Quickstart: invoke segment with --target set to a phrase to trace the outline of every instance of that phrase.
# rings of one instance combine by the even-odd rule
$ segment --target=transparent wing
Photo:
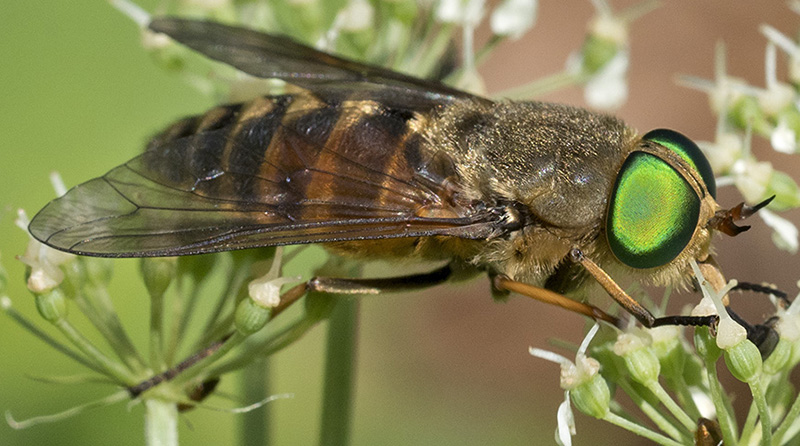
[[[230,65],[253,76],[265,78],[278,78],[310,90],[330,100],[346,96],[352,99],[354,91],[362,93],[361,99],[370,99],[399,108],[428,108],[457,100],[485,100],[437,82],[419,79],[379,67],[356,62],[322,52],[296,42],[288,38],[211,22],[165,17],[155,19],[148,25],[151,30],[168,35],[175,40],[211,58]]]
[[[206,115],[181,121],[156,138],[150,148],[143,154],[99,177],[80,185],[46,206],[33,220],[29,230],[39,240],[58,249],[81,254],[118,257],[171,256],[273,245],[415,236],[444,235],[471,238],[485,238],[496,229],[497,221],[492,211],[460,203],[458,191],[443,181],[454,174],[444,155],[426,152],[422,138],[408,123],[412,115],[382,108],[367,108],[355,103],[348,107],[320,104],[310,94],[264,98],[246,106],[230,106],[210,111]],[[209,115],[220,118],[209,125]],[[262,111],[248,119],[258,107]]]

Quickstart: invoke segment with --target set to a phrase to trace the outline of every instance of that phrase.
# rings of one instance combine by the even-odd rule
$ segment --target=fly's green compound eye
[[[657,156],[644,152],[637,151],[630,154],[624,163],[617,177],[609,205],[606,226],[606,235],[613,254],[623,263],[634,268],[650,268],[665,265],[677,256],[690,242],[698,221],[700,210],[700,200],[694,190],[674,168]]]
[[[643,136],[643,140],[655,142],[677,153],[699,173],[712,197],[716,198],[716,185],[712,169],[707,159],[697,145],[691,140],[685,136],[672,130],[666,129],[657,129],[649,132]]]

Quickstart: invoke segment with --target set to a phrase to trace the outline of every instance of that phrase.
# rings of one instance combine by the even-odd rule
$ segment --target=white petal
[[[248,285],[248,292],[250,297],[261,306],[265,308],[272,308],[278,306],[280,302],[280,291],[283,284],[300,281],[302,277],[299,276],[295,277],[281,277],[264,281],[264,277],[251,281]]]
[[[747,339],[747,333],[745,328],[729,317],[721,317],[717,329],[716,343],[719,348],[724,350],[734,346]]]
[[[484,0],[468,0],[463,15],[463,21],[465,25],[472,26],[476,26],[481,20],[483,16],[484,12]]]
[[[557,441],[560,445],[567,446],[571,446],[571,437],[576,434],[576,429],[574,419],[574,415],[572,411],[569,396],[569,391],[565,391],[565,399],[559,406],[557,413],[557,429],[556,433],[557,437]]]
[[[773,130],[770,136],[770,142],[774,150],[782,153],[793,154],[796,150],[797,146],[796,135],[795,131],[788,126],[784,120],[781,120],[778,125]]]
[[[463,20],[464,12],[464,3],[460,0],[439,0],[436,12],[436,17],[440,22],[447,23],[456,23]]]
[[[506,0],[494,9],[490,21],[492,32],[497,35],[509,36],[513,39],[519,38],[533,26],[537,17],[538,0]]]
[[[618,108],[626,101],[628,93],[628,89],[626,77],[628,66],[628,55],[626,51],[619,51],[601,70],[586,83],[584,94],[586,102],[591,106],[600,109],[610,110]]]
[[[374,9],[370,3],[365,0],[352,0],[348,2],[347,6],[340,11],[337,17],[340,29],[348,31],[357,31],[369,28],[373,26]]]
[[[773,241],[779,248],[794,253],[798,253],[799,239],[798,228],[791,222],[766,209],[761,209],[758,214],[770,228],[774,231],[772,235]]]
[[[689,391],[692,398],[699,411],[701,416],[710,419],[716,419],[716,408],[710,396],[703,391],[696,387],[690,387]]]
[[[737,188],[748,202],[759,202],[766,192],[769,183],[772,176],[773,168],[770,162],[758,162],[742,159],[733,164],[732,170],[735,175],[735,183]]]

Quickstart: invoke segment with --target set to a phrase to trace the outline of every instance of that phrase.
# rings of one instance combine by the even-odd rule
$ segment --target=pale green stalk
[[[145,438],[147,446],[176,446],[179,444],[178,439],[178,412],[176,402],[164,401],[157,399],[144,399],[145,411]]]

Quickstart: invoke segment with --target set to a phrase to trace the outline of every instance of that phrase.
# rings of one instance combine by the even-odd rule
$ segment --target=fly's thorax
[[[621,121],[615,118],[564,105],[535,102],[516,103],[500,102],[493,105],[461,103],[446,109],[438,118],[430,136],[436,145],[451,151],[464,189],[472,194],[472,199],[517,202],[526,206],[541,224],[559,228],[580,228],[595,227],[601,223],[615,174],[630,149],[633,132]]]
[[[464,194],[470,199],[492,204],[502,202],[519,203],[528,214],[526,228],[484,244],[471,261],[517,280],[535,284],[542,284],[576,244],[593,254],[604,219],[607,200],[614,183],[615,176],[626,156],[632,149],[634,134],[623,122],[615,118],[564,105],[537,102],[481,104],[462,102],[442,110],[433,120],[426,137],[432,146],[448,152],[453,159]]]

